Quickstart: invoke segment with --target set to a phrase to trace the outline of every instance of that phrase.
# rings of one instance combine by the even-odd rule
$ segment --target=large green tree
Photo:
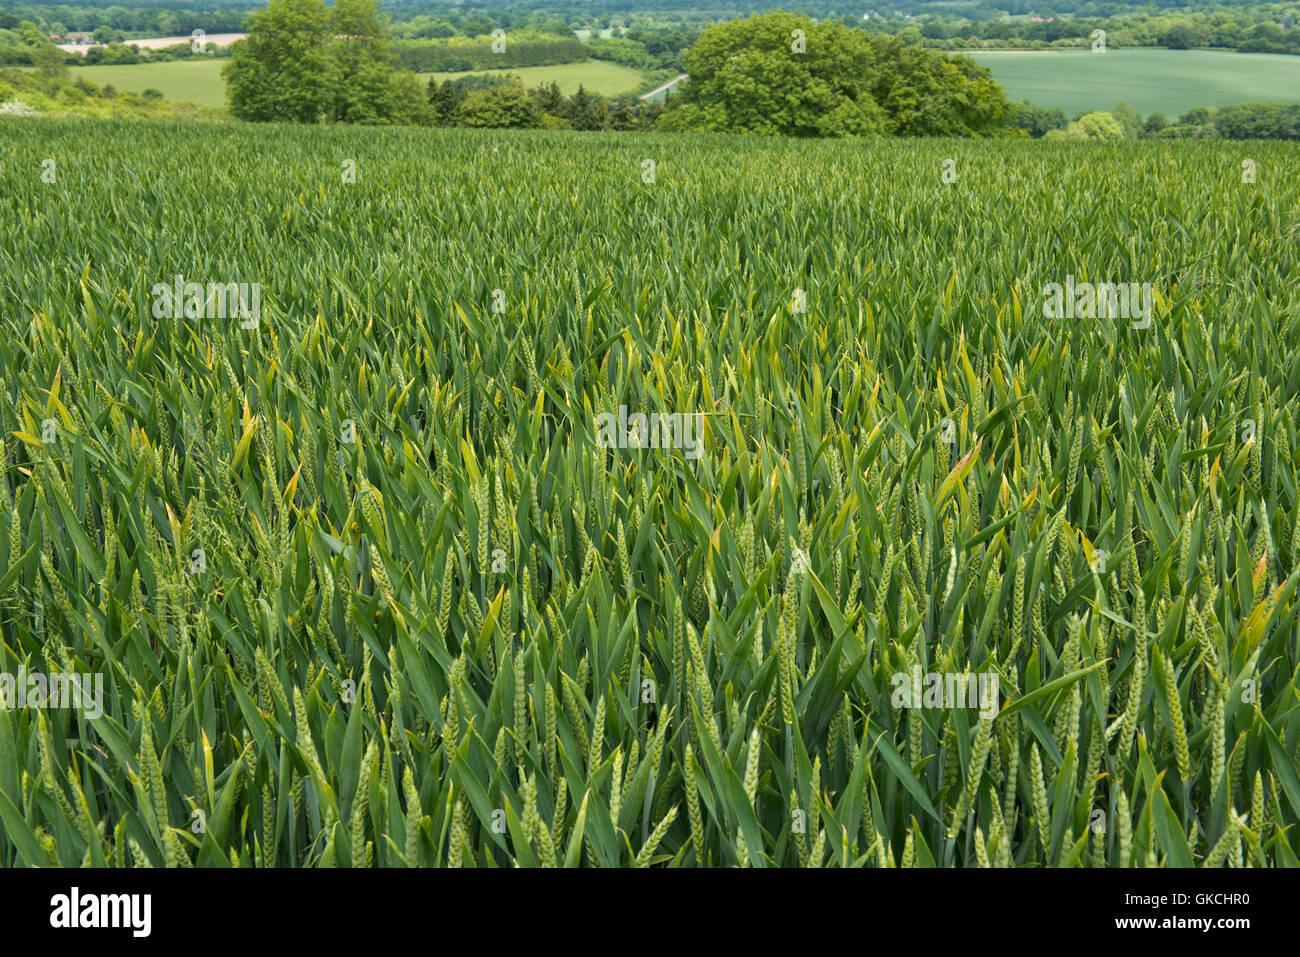
[[[451,126],[455,124],[460,103],[463,98],[463,94],[450,79],[441,84],[434,78],[429,81],[428,96],[434,123],[439,126]]]
[[[1048,132],[1046,139],[1087,140],[1109,142],[1117,142],[1125,139],[1124,128],[1112,114],[1099,111],[1089,111],[1070,123],[1065,130],[1053,130]]]
[[[1033,138],[1040,138],[1053,129],[1064,129],[1067,121],[1063,110],[1059,107],[1051,109],[1037,106],[1027,101],[1012,103],[1012,112],[1010,120],[1012,127],[1026,130]]]
[[[334,61],[332,114],[334,118],[344,122],[375,122],[392,110],[394,90],[385,17],[374,0],[335,0],[331,13],[334,38],[331,47]]]
[[[873,87],[873,95],[889,115],[889,132],[902,136],[937,136],[958,137],[995,135],[1004,132],[1015,110],[988,70],[967,57],[929,50],[917,45],[909,45],[887,35],[871,38],[876,52],[877,81]]]
[[[589,131],[602,129],[607,121],[607,113],[604,101],[598,96],[588,93],[580,83],[577,93],[570,100],[566,116],[572,129]]]
[[[234,47],[231,63],[224,68],[232,111],[241,119],[259,121],[379,123],[428,123],[430,112],[425,94],[412,74],[395,70],[389,48],[388,19],[374,0],[338,0],[329,8],[320,0],[273,0],[266,8],[251,15],[246,23],[249,36]]]
[[[66,75],[66,54],[55,45],[43,31],[30,21],[22,21],[19,27],[19,31],[27,47],[31,62],[41,75],[48,77],[61,77]]]
[[[989,72],[968,58],[945,55],[892,37],[872,35],[839,22],[816,23],[804,16],[778,12],[723,23],[706,28],[685,58],[689,78],[679,96],[672,97],[659,125],[663,129],[750,132],[796,136],[857,136],[873,134],[967,136],[1004,132],[1012,108]]]
[[[870,91],[876,78],[869,35],[832,23],[814,24],[809,18],[787,13],[774,13],[717,24],[705,30],[685,57],[689,79],[660,122],[666,128],[810,136],[843,136],[886,132],[887,118]]]
[[[470,93],[461,104],[458,113],[458,120],[463,125],[473,127],[504,128],[538,128],[542,121],[542,114],[534,99],[530,97],[517,76],[510,74],[507,82]]]
[[[231,62],[223,69],[232,111],[240,119],[265,121],[318,122],[330,115],[332,60],[329,49],[332,38],[329,13],[322,0],[273,0],[265,9],[253,13],[246,22],[248,37],[234,46]]]

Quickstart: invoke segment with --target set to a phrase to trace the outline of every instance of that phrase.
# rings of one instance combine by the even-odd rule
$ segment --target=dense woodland
[[[1212,48],[1300,55],[1300,2],[1284,2],[1086,3],[1061,0],[1033,4],[1010,0],[952,3],[899,0],[848,7],[837,0],[792,0],[787,9],[816,19],[846,22],[872,33],[890,34],[934,49],[1043,49],[1084,44],[1094,29],[1105,29],[1110,44],[1117,47]],[[636,6],[592,0],[565,4],[548,0],[465,5],[429,0],[403,0],[383,4],[403,66],[418,70],[440,70],[454,56],[478,70],[477,54],[461,46],[480,47],[494,29],[527,35],[532,60],[509,67],[573,61],[557,58],[577,54],[575,29],[610,31],[627,42],[589,53],[640,68],[673,65],[706,25],[765,11],[755,3],[712,0],[659,0]],[[220,0],[137,3],[129,6],[21,3],[0,11],[0,64],[24,65],[19,24],[28,20],[49,35],[84,32],[105,43],[146,36],[187,35],[197,28],[212,33],[239,31],[258,5]],[[112,62],[136,62],[120,51]]]

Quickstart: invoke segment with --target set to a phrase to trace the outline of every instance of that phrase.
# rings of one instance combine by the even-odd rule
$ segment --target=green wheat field
[[[0,865],[8,866],[418,866],[1255,867],[1296,865],[1300,814],[1297,618],[1300,337],[1300,150],[1288,144],[887,141],[836,143],[713,137],[187,125],[0,119],[0,381],[0,673],[103,674],[103,710],[0,708]],[[1072,281],[1151,283],[1151,320],[1044,318],[1044,285]],[[260,283],[260,321],[157,315],[154,286],[185,281]],[[605,447],[596,423],[619,410],[701,416],[703,449]],[[998,679],[997,707],[898,707],[894,677],[914,671]]]
[[[1219,106],[1252,101],[1293,101],[1300,86],[1300,59],[1286,55],[1232,52],[1219,50],[1172,50],[1145,48],[1112,48],[1099,55],[1088,50],[1014,51],[973,52],[972,58],[992,71],[1011,99],[1027,99],[1043,107],[1061,108],[1070,116],[1085,109],[1109,110],[1126,101],[1143,115],[1161,110],[1172,119],[1196,107]]]

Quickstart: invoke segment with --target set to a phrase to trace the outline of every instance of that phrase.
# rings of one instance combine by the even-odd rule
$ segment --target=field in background
[[[144,49],[159,49],[180,44],[189,44],[192,40],[192,35],[130,39],[123,41],[124,46],[134,46]],[[219,46],[230,45],[245,37],[246,33],[218,33],[204,36],[204,43]],[[75,52],[83,55],[98,44],[86,44],[67,43],[56,45],[66,52]]]
[[[100,85],[110,84],[124,91],[141,92],[149,88],[159,89],[165,98],[218,107],[226,107],[226,93],[220,70],[231,60],[223,59],[185,60],[154,64],[100,65],[68,68],[70,75]],[[565,95],[576,93],[580,83],[589,91],[609,97],[633,92],[640,88],[644,80],[642,72],[609,62],[590,60],[584,63],[522,68],[516,69],[526,86],[533,87],[556,82]],[[440,80],[462,77],[468,73],[417,74],[423,84],[434,75]],[[508,71],[472,71],[504,73]]]
[[[1218,106],[1250,101],[1294,101],[1300,98],[1300,57],[1216,51],[1112,48],[1102,55],[1084,51],[1014,51],[971,54],[976,61],[990,68],[1011,99],[1030,101],[1041,107],[1062,107],[1069,117],[1084,109],[1110,110],[1124,100],[1145,116],[1154,111],[1164,112],[1171,120],[1193,107]]]
[[[526,87],[537,87],[555,82],[564,94],[573,95],[581,84],[587,91],[609,97],[636,91],[644,81],[644,76],[640,71],[606,61],[589,60],[582,63],[565,64],[546,66],[517,68],[512,71],[475,71],[448,73],[417,73],[422,82],[427,83],[430,77],[436,77],[440,82],[473,74],[488,72],[500,74],[511,72],[518,74]]]
[[[220,75],[221,67],[231,61],[227,58],[204,60],[183,60],[150,64],[100,65],[69,67],[69,74],[73,79],[82,78],[97,85],[111,85],[123,91],[140,92],[150,88],[160,90],[166,99],[184,101],[217,107],[226,107],[225,84]]]

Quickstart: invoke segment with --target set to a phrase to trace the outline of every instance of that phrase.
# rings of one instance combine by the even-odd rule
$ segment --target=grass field
[[[1197,106],[1218,106],[1249,101],[1300,101],[1300,57],[1215,51],[1147,49],[1111,49],[1103,55],[1088,51],[996,52],[972,54],[976,61],[990,68],[1011,99],[1028,100],[1042,107],[1062,107],[1069,117],[1084,109],[1109,110],[1124,100],[1144,115],[1161,110],[1173,121],[1180,114]]]
[[[222,66],[230,62],[227,58],[208,60],[185,60],[153,64],[95,65],[69,68],[69,75],[75,78],[83,78],[98,85],[111,85],[121,90],[138,92],[151,88],[159,90],[166,99],[185,101],[222,108],[226,105],[225,86],[220,74]]]
[[[136,92],[149,88],[159,89],[167,99],[187,101],[217,107],[225,107],[225,86],[219,71],[228,59],[202,61],[179,61],[170,63],[72,67],[69,74],[99,85],[111,84],[119,89]],[[591,60],[584,63],[516,69],[526,85],[531,87],[556,82],[565,94],[574,94],[581,83],[589,91],[607,96],[631,92],[639,88],[644,78],[639,71],[608,62]],[[426,83],[431,75],[441,80],[468,75],[464,73],[419,74],[422,83]]]
[[[799,142],[761,138],[0,119],[0,524],[0,741],[0,866],[993,866],[1299,866],[1297,588],[1300,584],[1300,353],[1299,147],[1281,143]],[[1055,318],[1050,283],[1149,282],[1146,317]],[[12,675],[100,675],[99,708],[14,704]],[[255,322],[169,292],[178,281],[260,284]],[[1243,155],[1258,163],[1258,182],[1239,181]]]
[[[526,87],[537,87],[555,82],[563,94],[570,95],[576,93],[580,84],[588,91],[609,97],[634,91],[642,84],[644,77],[639,71],[606,61],[589,60],[584,63],[519,68],[513,71],[518,74]],[[456,73],[417,74],[426,84],[430,77],[436,77],[440,82],[465,76],[470,73],[460,72]],[[476,73],[489,72],[503,73],[508,71],[471,71]]]

